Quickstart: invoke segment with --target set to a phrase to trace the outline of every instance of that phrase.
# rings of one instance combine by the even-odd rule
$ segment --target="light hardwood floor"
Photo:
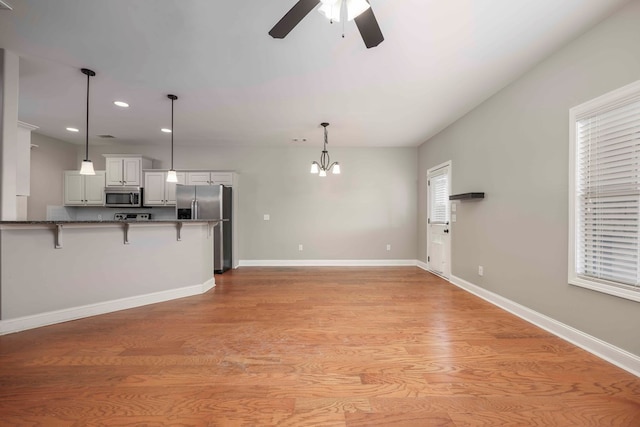
[[[0,426],[11,426],[407,426],[640,426],[640,379],[473,296],[416,267],[391,268],[244,268],[216,277],[217,287],[205,295],[109,314],[0,337]]]

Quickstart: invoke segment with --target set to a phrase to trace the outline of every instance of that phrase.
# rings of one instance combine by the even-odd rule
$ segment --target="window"
[[[569,283],[640,302],[640,81],[630,85],[571,109],[570,114],[571,140],[570,163],[570,184]]]
[[[431,224],[448,224],[450,215],[449,214],[449,195],[448,172],[448,168],[445,167],[438,170],[429,175],[429,188],[431,192],[430,199],[430,213],[429,218]]]

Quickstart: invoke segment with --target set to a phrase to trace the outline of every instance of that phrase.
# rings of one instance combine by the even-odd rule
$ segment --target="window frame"
[[[583,277],[578,275],[576,266],[577,246],[579,242],[576,227],[578,210],[577,196],[577,189],[579,169],[576,164],[578,144],[576,132],[577,122],[586,116],[614,109],[618,105],[622,105],[640,99],[640,80],[574,107],[569,110],[570,149],[569,154],[569,214],[568,259],[568,284],[577,286],[638,302],[640,302],[640,287],[629,286],[624,284],[599,279]]]

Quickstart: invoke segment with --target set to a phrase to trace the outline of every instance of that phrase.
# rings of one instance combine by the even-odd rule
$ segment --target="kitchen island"
[[[70,320],[204,293],[215,286],[213,271],[213,227],[219,221],[187,220],[145,221],[0,221],[0,334],[4,334]]]

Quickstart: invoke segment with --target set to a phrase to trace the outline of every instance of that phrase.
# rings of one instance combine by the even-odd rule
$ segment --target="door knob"
[[[449,233],[449,231],[450,230],[446,229],[445,228],[444,233]]]

